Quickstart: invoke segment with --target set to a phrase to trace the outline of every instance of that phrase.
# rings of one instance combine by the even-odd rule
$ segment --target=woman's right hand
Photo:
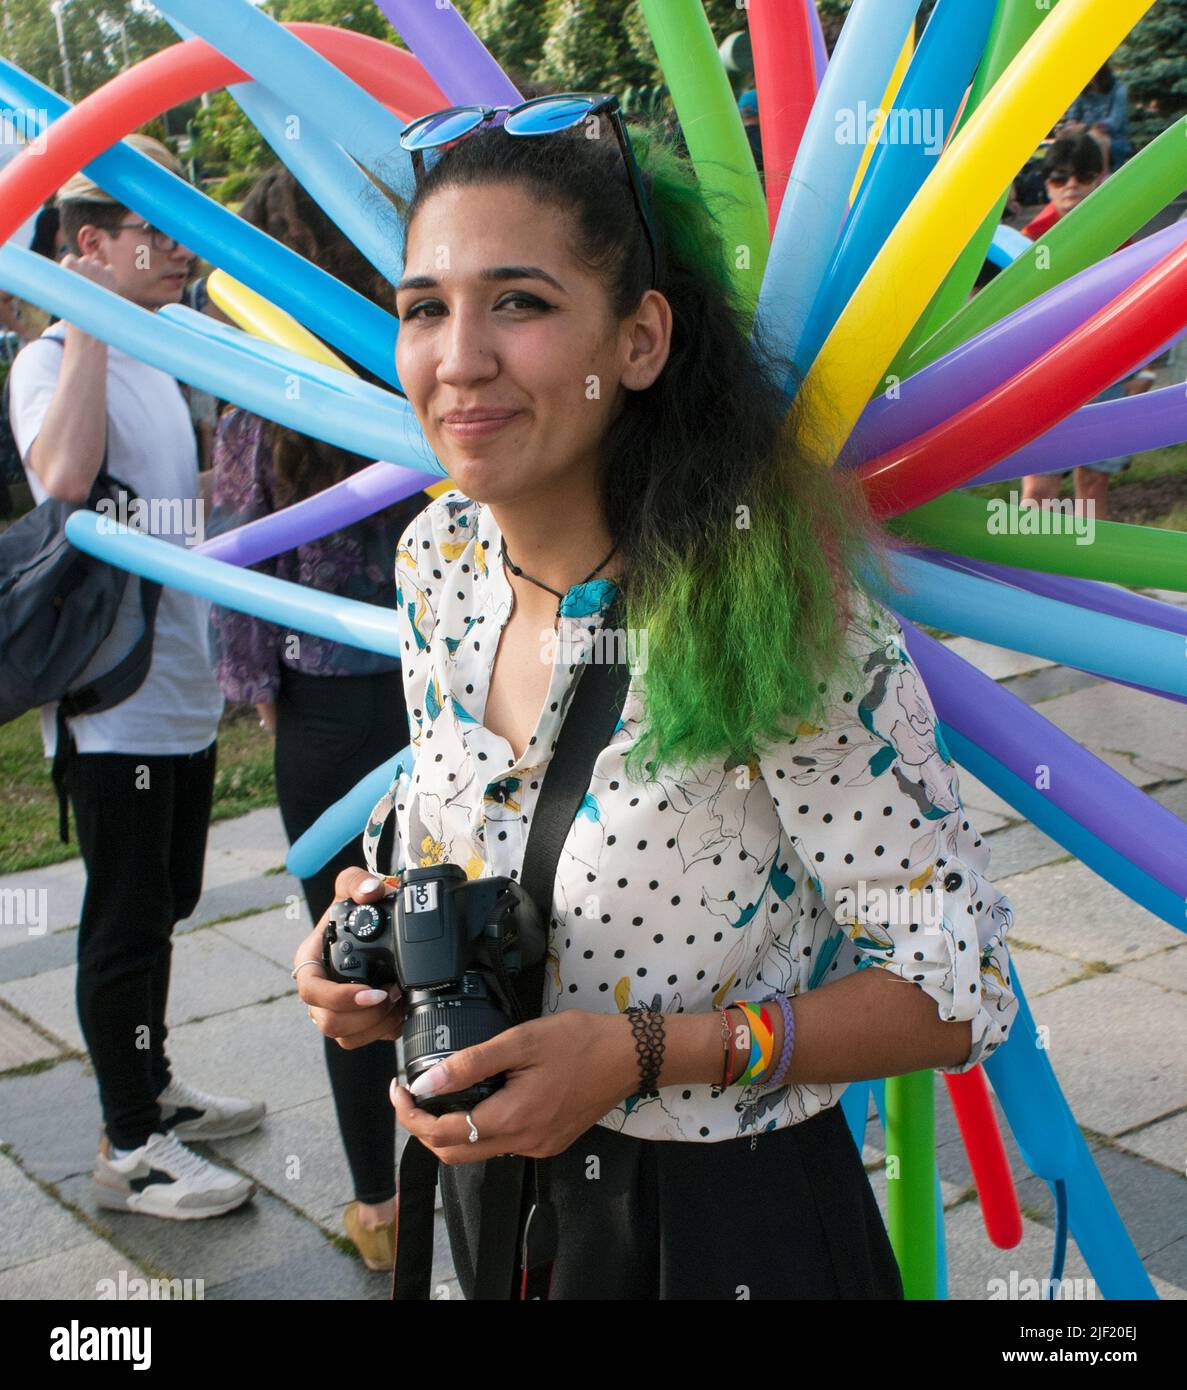
[[[344,1048],[354,1049],[382,1039],[395,1040],[402,1030],[405,1012],[403,998],[397,985],[388,990],[373,990],[357,984],[338,983],[328,979],[322,964],[324,931],[330,915],[330,908],[298,948],[294,960],[294,969],[303,961],[318,961],[297,972],[298,995],[308,1008],[310,1016],[325,1036],[333,1038]],[[350,898],[359,903],[377,903],[394,891],[363,868],[347,868],[338,875],[335,886],[335,902]]]

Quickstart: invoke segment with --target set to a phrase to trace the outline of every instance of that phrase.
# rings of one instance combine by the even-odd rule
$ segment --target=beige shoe
[[[353,1201],[344,1208],[343,1218],[347,1235],[359,1251],[367,1267],[374,1271],[391,1271],[394,1265],[395,1252],[396,1222],[394,1218],[390,1224],[371,1230],[363,1226],[359,1217],[359,1202]]]

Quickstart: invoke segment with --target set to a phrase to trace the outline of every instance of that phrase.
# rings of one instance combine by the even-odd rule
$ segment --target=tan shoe
[[[394,1264],[395,1252],[396,1223],[395,1218],[387,1225],[372,1230],[363,1226],[359,1217],[359,1202],[353,1201],[344,1208],[343,1218],[347,1235],[359,1251],[367,1267],[374,1271],[392,1271]]]

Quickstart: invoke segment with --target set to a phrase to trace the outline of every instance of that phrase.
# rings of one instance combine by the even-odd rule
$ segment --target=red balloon
[[[990,1098],[983,1068],[979,1065],[964,1073],[943,1075],[969,1159],[977,1190],[987,1234],[994,1245],[1003,1249],[1016,1247],[1022,1239],[1022,1222],[1016,1190]]]
[[[874,514],[885,519],[921,505],[962,484],[1017,451],[1135,369],[1187,325],[1187,245],[1182,244],[1062,340],[996,389],[924,434],[868,462],[859,469]]]
[[[758,99],[766,197],[772,235],[790,174],[818,90],[808,8],[797,0],[750,0],[747,11]]]
[[[71,176],[132,131],[167,110],[212,90],[253,79],[203,40],[194,38],[160,51],[117,76],[59,118],[0,173],[0,245]],[[451,104],[413,55],[375,38],[320,24],[292,23],[284,26],[407,120]]]

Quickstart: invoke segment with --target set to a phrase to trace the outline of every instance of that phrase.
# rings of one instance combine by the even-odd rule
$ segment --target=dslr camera
[[[395,898],[362,905],[349,899],[335,903],[324,933],[323,957],[328,976],[337,981],[384,989],[399,985],[406,999],[407,1011],[402,1038],[409,1085],[435,1064],[468,1047],[484,1042],[523,1019],[513,981],[544,958],[548,933],[535,905],[517,882],[503,876],[470,880],[459,866],[444,864],[403,871]],[[486,1078],[465,1090],[418,1102],[431,1115],[468,1111],[502,1087],[503,1076]]]

